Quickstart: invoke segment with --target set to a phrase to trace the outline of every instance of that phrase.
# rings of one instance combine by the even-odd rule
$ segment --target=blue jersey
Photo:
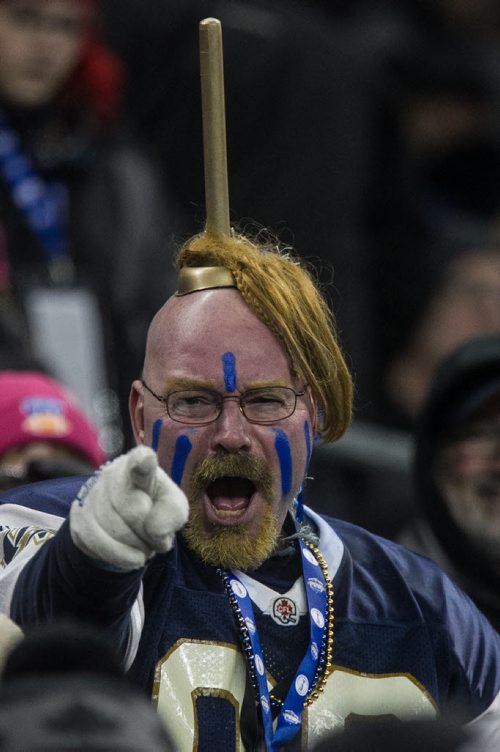
[[[149,691],[174,738],[176,750],[256,749],[262,736],[238,628],[219,574],[196,559],[180,538],[171,553],[155,556],[143,570],[121,573],[98,566],[73,545],[65,515],[82,482],[64,479],[16,490],[2,498],[7,504],[0,509],[0,536],[4,566],[0,579],[0,605],[22,627],[64,613],[91,620],[114,633],[128,662],[130,674]],[[322,518],[306,509],[306,515],[319,534],[319,548],[326,561],[334,589],[334,623],[333,666],[320,697],[305,708],[300,729],[290,748],[308,749],[329,732],[371,716],[432,717],[449,707],[460,707],[467,721],[481,723],[490,737],[492,751],[500,738],[500,637],[471,602],[431,561],[349,523]],[[250,594],[263,649],[270,688],[290,681],[308,645],[308,610],[296,552],[292,550],[268,560],[257,573],[238,573]]]

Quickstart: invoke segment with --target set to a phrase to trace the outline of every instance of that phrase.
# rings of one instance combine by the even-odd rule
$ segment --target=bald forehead
[[[246,304],[240,292],[235,289],[217,289],[197,292],[184,296],[170,298],[153,320],[148,335],[144,372],[146,377],[153,371],[162,371],[170,365],[173,358],[177,359],[179,352],[189,349],[190,353],[198,353],[202,358],[204,352],[216,347],[230,350],[236,343],[261,343],[264,351],[278,348],[283,353],[281,346],[272,333],[255,315]]]
[[[178,336],[184,337],[194,330],[199,329],[204,319],[212,321],[223,320],[223,311],[234,313],[243,311],[252,317],[253,315],[244,302],[240,292],[234,289],[224,290],[215,290],[201,291],[178,297],[173,295],[158,312],[151,323],[148,335],[148,348],[156,347],[164,344],[166,332],[170,340]]]

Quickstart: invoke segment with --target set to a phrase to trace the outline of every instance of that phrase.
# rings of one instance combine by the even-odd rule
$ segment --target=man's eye
[[[211,404],[214,400],[203,395],[195,395],[197,396],[182,397],[180,401],[187,405]]]
[[[245,399],[245,404],[250,405],[283,405],[283,400],[279,394],[272,393],[266,392],[259,392],[251,395],[247,395]]]
[[[213,395],[202,393],[190,393],[188,394],[181,394],[176,396],[173,402],[176,407],[192,407],[209,405],[213,405],[215,402]]]

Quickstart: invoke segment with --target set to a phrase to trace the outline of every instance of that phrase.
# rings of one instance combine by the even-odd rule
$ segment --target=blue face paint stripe
[[[157,453],[158,448],[161,429],[163,424],[163,420],[158,418],[153,425],[152,434],[152,449]]]
[[[225,352],[222,357],[224,376],[224,380],[226,391],[230,393],[236,391],[236,360],[234,354],[230,352]]]
[[[311,457],[312,449],[311,445],[310,428],[308,422],[309,421],[305,421],[304,426],[304,433],[306,445],[307,458],[306,459],[306,471],[309,464]]]
[[[176,441],[174,455],[172,462],[171,477],[176,484],[180,486],[182,479],[187,458],[191,450],[192,445],[187,435],[180,435]]]
[[[283,430],[275,430],[275,447],[280,464],[281,472],[281,477],[282,495],[285,496],[290,492],[292,480],[292,461],[290,447],[287,435]]]

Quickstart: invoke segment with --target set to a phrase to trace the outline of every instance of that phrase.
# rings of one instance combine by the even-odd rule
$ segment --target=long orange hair
[[[343,356],[338,340],[334,318],[311,273],[299,259],[294,257],[289,249],[282,248],[279,244],[254,242],[244,235],[213,236],[205,232],[188,240],[179,251],[176,262],[179,269],[184,266],[219,266],[227,268],[232,272],[238,289],[249,307],[282,343],[288,356],[292,373],[309,385],[320,409],[318,432],[323,441],[334,441],[342,435],[350,423],[352,411],[353,388],[352,379]]]

